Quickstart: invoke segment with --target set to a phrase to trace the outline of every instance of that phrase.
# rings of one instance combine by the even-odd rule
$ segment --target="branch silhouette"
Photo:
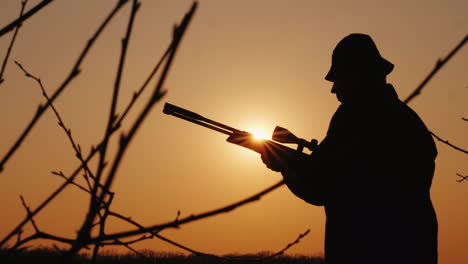
[[[8,60],[10,55],[17,36],[20,28],[23,25],[20,23],[18,24],[17,24],[12,38],[8,48],[4,59],[2,65],[0,69],[0,84],[2,84],[4,82],[3,75],[7,65]],[[19,18],[20,20],[23,16],[24,10],[28,0],[23,0],[25,1],[21,1],[21,6]]]
[[[20,198],[22,202],[22,204],[26,211],[28,216],[32,214],[31,213],[29,206],[26,203],[24,197],[21,195],[20,194]],[[39,230],[33,218],[32,219],[32,216],[30,220],[33,227],[36,232],[39,232]]]
[[[407,104],[410,102],[416,97],[420,95],[422,90],[424,89],[426,85],[439,70],[458,52],[466,43],[468,39],[468,33],[462,40],[461,42],[457,44],[454,48],[446,57],[442,59],[438,59],[433,69],[426,77],[421,83],[403,102]],[[437,140],[463,153],[468,154],[468,151],[456,146],[441,138],[431,131],[429,131]],[[467,121],[464,118],[462,119]]]
[[[71,129],[66,126],[63,120],[58,111],[53,104],[50,99],[42,83],[41,79],[31,74],[19,63],[15,61],[16,65],[22,70],[25,76],[31,78],[37,82],[41,90],[42,94],[52,109],[58,121],[58,125],[63,129],[67,136],[72,147],[75,152],[75,156],[78,158],[86,172],[91,178],[95,178],[92,172],[88,167],[86,162],[83,157],[80,145],[76,143],[72,136]],[[59,174],[53,173],[56,175],[66,177],[62,174]]]
[[[156,232],[153,232],[149,235],[144,235],[136,239],[128,241],[123,241],[118,239],[111,242],[107,242],[101,243],[95,245],[95,250],[99,246],[114,245],[123,245],[136,254],[142,256],[141,253],[130,247],[130,245],[144,240],[151,239],[155,237],[172,245],[187,251],[193,254],[202,256],[206,256],[228,261],[237,260],[237,258],[228,257],[220,256],[214,254],[197,251],[172,240],[159,234],[160,230]],[[278,252],[262,258],[248,259],[254,261],[261,261],[265,260],[281,255],[290,248],[296,244],[298,244],[302,238],[306,236],[311,230],[305,230],[307,231],[299,235],[297,239],[293,242],[288,244],[285,248]],[[103,206],[107,207],[105,211],[106,215],[115,217],[135,226],[140,229],[145,227],[129,217],[126,217],[120,214],[109,209],[110,204],[108,202],[107,204],[103,204]],[[90,191],[78,184],[72,183],[77,187],[90,195]],[[97,251],[93,251],[92,258],[94,261],[97,254]],[[178,211],[176,219],[174,220],[175,222],[179,221],[180,211]],[[101,232],[99,236],[103,236],[105,234]],[[103,225],[102,219],[99,224]],[[66,179],[63,174],[61,176]]]
[[[119,0],[113,9],[108,15],[93,35],[88,41],[86,45],[68,76],[52,96],[46,105],[40,104],[35,115],[24,131],[22,132],[20,136],[7,153],[0,161],[0,174],[3,170],[3,167],[16,150],[18,149],[23,141],[46,110],[66,87],[70,82],[73,79],[78,75],[80,66],[93,44],[111,20],[117,13],[129,0]],[[70,178],[70,180],[65,183],[54,192],[37,208],[31,212],[32,217],[41,210],[60,193],[71,182],[72,182],[82,167],[80,166]],[[11,232],[0,242],[0,248],[15,234],[20,230],[23,225],[29,221],[29,217],[27,217]],[[91,151],[92,155],[89,155],[85,162],[88,162],[97,151],[97,149],[92,148]]]
[[[184,17],[180,25],[175,27],[173,37],[172,47],[167,59],[152,96],[130,129],[127,135],[122,134],[120,138],[119,147],[107,177],[104,184],[104,190],[109,190],[115,178],[116,173],[122,160],[124,154],[131,141],[154,105],[163,97],[165,93],[162,89],[181,40],[199,3],[195,2],[189,11]],[[90,207],[86,219],[78,234],[76,241],[68,253],[64,256],[64,262],[69,262],[78,251],[83,247],[89,244],[92,226],[95,217],[101,202],[105,200],[107,193],[103,191],[98,195],[96,186],[91,194]],[[118,75],[114,92],[110,116],[108,122],[109,123],[104,141],[108,140],[109,134],[112,130],[112,126],[115,121],[115,105],[119,88],[120,76],[123,64],[123,59],[119,65]],[[100,176],[103,170],[104,159],[100,158],[98,172],[96,177],[96,181],[100,181]],[[138,7],[138,1],[135,0],[132,10],[132,18]],[[105,156],[106,142],[104,148],[101,148],[101,157]],[[130,29],[133,22],[131,18],[129,24],[128,36],[131,31]],[[126,54],[123,50],[121,59]],[[92,244],[98,244],[102,241],[97,241]],[[117,238],[113,240],[119,240]]]
[[[159,228],[151,232],[146,231],[145,227],[129,217],[122,216],[121,214],[108,210],[108,214],[131,224],[135,226],[142,231],[143,236],[129,241],[123,241],[119,238],[113,239],[108,239],[102,234],[98,235],[97,239],[102,239],[102,241],[110,241],[100,243],[100,245],[123,245],[136,253],[134,249],[128,246],[132,244],[155,237],[182,249],[197,255],[213,257],[222,260],[233,261],[237,260],[250,261],[263,261],[284,254],[289,249],[300,242],[302,238],[309,234],[310,230],[307,230],[296,238],[296,240],[288,244],[288,245],[278,252],[265,257],[248,259],[231,257],[226,257],[197,251],[172,240],[159,234],[164,229],[167,227]],[[168,227],[177,227],[183,224],[203,219],[210,216],[214,216],[218,214],[225,213],[252,202],[257,201],[263,196],[283,185],[283,181],[281,181],[266,189],[261,192],[232,204],[219,209],[211,210],[205,213],[190,216],[179,220],[178,218],[170,223],[177,223]],[[35,239],[46,239],[69,244],[73,244],[76,240],[69,239],[52,235],[47,233],[42,232],[36,229],[36,233],[31,236],[19,241],[15,247],[16,248]],[[122,238],[129,237],[127,236],[123,236]],[[148,236],[144,234],[149,233]],[[85,192],[89,193],[86,189]]]
[[[101,205],[104,200],[104,195],[98,196],[102,173],[106,164],[106,155],[108,144],[116,118],[116,108],[122,75],[123,70],[124,68],[126,55],[135,17],[140,5],[140,4],[137,0],[133,0],[128,24],[126,34],[122,42],[122,48],[117,71],[111,105],[110,113],[103,141],[102,146],[99,150],[99,160],[98,167],[91,194],[88,212],[84,222],[78,233],[76,240],[66,257],[70,259],[83,247],[83,241],[88,240],[93,227],[93,222],[97,215]],[[104,186],[101,193],[105,194],[110,190],[107,186]],[[98,243],[93,254],[96,255],[99,247]],[[101,233],[103,232],[104,224],[100,225]],[[105,222],[105,217],[100,220]]]
[[[457,180],[457,182],[462,182],[466,180],[468,181],[468,175],[466,176],[464,176],[458,173],[455,174],[461,178],[462,179]]]
[[[77,60],[70,73],[62,83],[56,90],[50,98],[50,101],[44,105],[40,104],[33,118],[21,134],[20,136],[0,161],[0,174],[3,170],[5,165],[18,148],[19,148],[24,140],[45,112],[50,106],[65,89],[68,85],[80,72],[80,67],[83,61],[86,57],[89,51],[97,39],[111,20],[118,12],[129,0],[119,0],[114,8],[106,18],[92,37],[88,40],[87,44],[79,56]],[[25,14],[23,17],[27,16]]]
[[[180,219],[161,224],[151,226],[127,231],[119,232],[100,237],[95,237],[91,238],[89,242],[93,243],[101,241],[107,241],[111,240],[120,239],[126,237],[134,236],[146,233],[150,233],[159,232],[165,229],[170,228],[177,228],[182,225],[213,216],[229,212],[239,207],[252,202],[260,200],[263,196],[269,193],[283,185],[285,181],[279,181],[279,182],[249,197],[229,205],[216,209],[210,210],[206,212],[193,215]]]
[[[158,61],[140,88],[136,91],[125,109],[123,113],[118,119],[112,131],[112,134],[116,134],[115,133],[121,125],[127,115],[133,107],[135,103],[141,95],[145,90],[149,84],[154,78],[156,74],[159,70],[162,64],[166,59],[171,49],[173,44],[171,43],[162,56]],[[72,184],[76,177],[79,173],[83,167],[82,163],[74,170],[68,178],[65,176],[68,180],[59,187],[40,204],[36,209],[32,210],[31,215],[33,216],[37,214],[53,200],[70,184]],[[26,217],[5,237],[0,241],[0,248],[25,225],[30,219],[29,217]],[[88,163],[94,156],[102,146],[102,141],[95,146],[91,146],[91,151],[85,159],[85,163]]]
[[[462,40],[461,42],[457,44],[453,50],[444,58],[442,59],[438,59],[433,69],[426,77],[421,83],[403,102],[407,104],[420,94],[423,89],[424,89],[426,85],[439,70],[457,53],[466,43],[468,39],[468,33]]]
[[[0,37],[1,37],[12,30],[19,25],[31,17],[46,6],[54,1],[55,0],[43,0],[43,1],[37,4],[37,5],[27,12],[24,15],[13,21],[0,30]]]
[[[452,144],[447,140],[445,140],[436,135],[434,132],[430,131],[431,135],[437,139],[439,141],[449,146],[454,149],[466,154],[468,154],[468,151],[458,147]]]

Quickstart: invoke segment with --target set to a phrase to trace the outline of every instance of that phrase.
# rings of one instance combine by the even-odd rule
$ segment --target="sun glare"
[[[265,133],[266,132],[261,130],[255,129],[251,132],[254,136],[254,138],[259,140],[263,139],[267,139],[267,134]]]

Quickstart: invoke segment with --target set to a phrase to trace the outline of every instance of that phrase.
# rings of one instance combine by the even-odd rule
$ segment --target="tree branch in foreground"
[[[136,14],[139,8],[140,4],[137,0],[133,0],[130,16],[127,26],[126,34],[122,41],[122,47],[116,75],[112,98],[110,113],[107,123],[107,127],[104,134],[102,147],[99,150],[99,159],[98,166],[93,188],[91,190],[91,196],[89,202],[89,208],[84,221],[78,233],[76,240],[69,252],[67,258],[72,258],[82,247],[84,241],[88,240],[93,228],[93,223],[100,210],[100,207],[110,189],[106,185],[102,189],[102,195],[98,194],[100,186],[101,178],[106,162],[106,155],[108,147],[108,143],[112,133],[113,125],[117,119],[116,114],[116,109],[118,96],[120,89],[120,85],[130,38]],[[96,257],[98,252],[99,244],[98,242],[93,253],[93,261]],[[105,227],[102,222],[99,226],[101,230]],[[105,221],[104,217],[101,221]]]
[[[430,130],[431,135],[437,139],[438,141],[442,142],[456,150],[457,150],[463,153],[468,154],[468,151],[458,147],[452,144],[448,141],[441,138],[431,131]]]
[[[100,241],[107,241],[111,240],[120,239],[126,237],[134,236],[146,233],[150,233],[159,232],[165,229],[170,228],[175,228],[179,227],[184,224],[190,223],[195,221],[213,216],[223,213],[229,212],[239,207],[252,202],[260,200],[260,198],[278,188],[284,184],[283,179],[277,183],[263,190],[262,191],[247,198],[226,206],[216,209],[211,210],[206,212],[186,217],[162,224],[121,232],[111,234],[101,237],[95,237],[90,239],[89,243],[94,243]]]
[[[417,96],[418,96],[426,85],[439,70],[457,53],[466,43],[468,39],[468,33],[462,40],[446,57],[442,59],[438,59],[432,71],[426,77],[421,83],[403,102],[407,104],[411,101]]]
[[[466,43],[468,39],[468,33],[457,46],[444,58],[437,61],[435,66],[433,69],[417,88],[403,101],[407,104],[420,94],[423,89],[426,85],[439,70],[458,52]],[[438,140],[443,143],[444,143],[449,146],[456,150],[460,151],[463,153],[468,154],[466,150],[460,148],[450,143],[446,140],[444,140],[431,131],[429,131],[431,134],[433,136]]]
[[[43,0],[43,1],[39,3],[25,14],[17,19],[13,21],[6,26],[4,28],[0,29],[0,37],[12,30],[16,27],[21,24],[47,5],[54,1],[55,0]]]
[[[167,58],[174,43],[170,43],[168,47],[165,52],[155,65],[152,70],[139,89],[135,91],[133,96],[124,111],[122,115],[120,115],[112,131],[114,134],[122,124],[127,115],[133,107],[141,95],[145,90],[149,84],[154,78],[156,74],[159,70],[162,64]],[[69,179],[59,187],[50,195],[35,209],[31,211],[31,216],[34,216],[38,213],[61,193],[69,184],[73,183],[74,180],[83,167],[81,163],[71,174],[67,179]],[[4,237],[0,242],[0,248],[10,239],[21,230],[21,228],[30,220],[29,216],[22,220],[6,237]],[[90,161],[102,146],[102,140],[101,142],[91,147],[91,151],[85,159],[86,163]],[[85,176],[85,180],[89,180]]]
[[[0,72],[0,84],[3,83],[4,79],[3,80],[3,75],[7,65],[8,60],[10,55],[15,41],[20,28],[22,25],[21,23],[17,24],[17,25],[6,54],[1,67]],[[19,18],[20,20],[23,16],[24,10],[28,0],[23,0],[25,1],[21,1],[21,8]]]
[[[462,182],[466,180],[468,181],[468,175],[466,176],[464,176],[458,173],[455,174],[461,178],[462,179],[457,180],[457,182]]]
[[[63,120],[58,111],[53,104],[50,99],[42,83],[41,79],[31,74],[19,63],[15,61],[16,65],[22,70],[26,77],[32,78],[33,80],[37,82],[41,90],[42,94],[50,105],[58,121],[58,125],[63,129],[67,136],[72,147],[75,152],[75,156],[79,159],[83,167],[91,178],[95,178],[92,172],[88,167],[86,162],[83,157],[80,145],[76,143],[72,136],[71,129],[67,128]],[[57,175],[65,177],[62,172],[62,175],[56,174]]]
[[[40,104],[34,116],[30,122],[20,135],[16,141],[7,152],[4,157],[0,159],[0,174],[3,170],[5,165],[11,157],[16,151],[20,146],[24,140],[44,113],[69,84],[80,72],[80,67],[83,61],[87,55],[89,51],[97,39],[111,20],[115,15],[129,0],[119,0],[114,8],[102,23],[98,29],[88,41],[68,76],[56,90],[50,98],[50,101],[44,105]],[[22,16],[25,17],[26,15]]]

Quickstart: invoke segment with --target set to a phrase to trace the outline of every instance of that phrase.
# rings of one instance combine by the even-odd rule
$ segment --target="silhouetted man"
[[[309,158],[301,159],[290,153],[275,153],[269,150],[261,156],[268,168],[281,172],[287,185],[294,194],[311,204],[325,207],[326,217],[325,260],[327,264],[338,264],[351,263],[370,264],[391,263],[432,264],[437,263],[437,220],[430,198],[430,188],[434,170],[434,162],[437,152],[433,139],[424,124],[415,112],[399,100],[393,87],[386,82],[386,77],[393,69],[393,64],[381,57],[373,41],[368,35],[352,34],[340,41],[333,52],[331,68],[325,79],[333,83],[332,93],[336,95],[341,104],[332,118],[326,137]]]

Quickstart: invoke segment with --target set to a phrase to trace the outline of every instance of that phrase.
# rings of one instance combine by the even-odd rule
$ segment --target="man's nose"
[[[336,83],[334,82],[332,86],[331,93],[335,94],[336,92]]]

